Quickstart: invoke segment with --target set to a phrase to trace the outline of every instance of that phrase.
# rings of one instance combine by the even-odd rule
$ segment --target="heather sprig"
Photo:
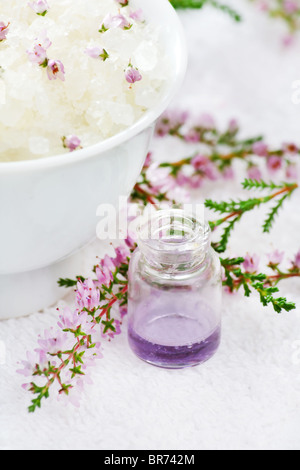
[[[29,408],[30,413],[41,407],[42,400],[49,397],[51,388],[56,385],[58,397],[68,396],[75,406],[79,406],[79,401],[73,389],[82,390],[82,378],[87,376],[88,369],[95,364],[96,359],[102,358],[101,344],[100,340],[105,339],[109,341],[121,333],[122,318],[126,312],[127,298],[127,277],[128,263],[131,253],[135,248],[135,242],[129,237],[124,245],[116,249],[114,257],[107,256],[94,267],[94,279],[80,276],[75,280],[61,278],[58,282],[60,286],[69,287],[75,287],[75,307],[72,311],[68,306],[62,310],[58,309],[59,318],[56,329],[46,330],[38,340],[38,348],[32,353],[27,353],[27,359],[20,362],[22,368],[17,371],[26,377],[34,378],[31,382],[24,384],[23,388],[33,393],[34,397]],[[113,310],[118,305],[120,319],[115,318]]]
[[[283,309],[288,312],[296,308],[295,303],[287,301],[285,297],[278,297],[274,296],[279,292],[277,285],[280,281],[294,277],[300,277],[300,269],[292,266],[285,272],[280,270],[278,266],[270,263],[269,267],[275,272],[270,275],[259,272],[259,257],[247,255],[246,258],[228,258],[224,259],[220,258],[224,272],[223,283],[228,293],[233,293],[238,291],[243,288],[245,297],[249,297],[255,290],[259,295],[260,300],[263,306],[267,306],[271,304],[276,312],[281,313]]]
[[[271,17],[269,18],[277,19],[283,21],[287,26],[290,33],[293,34],[300,29],[300,3],[296,0],[249,0],[253,2],[256,2],[261,10],[266,13]],[[290,41],[290,37],[286,37],[285,43],[288,45]]]
[[[299,147],[293,143],[284,143],[281,147],[274,148],[265,142],[262,135],[246,138],[239,138],[240,130],[237,120],[232,119],[224,129],[219,129],[213,117],[208,114],[202,114],[197,118],[191,117],[186,112],[169,110],[160,119],[156,128],[156,135],[160,137],[171,136],[193,146],[192,154],[176,162],[165,162],[161,166],[169,169],[171,175],[176,178],[178,185],[184,185],[188,177],[194,188],[200,187],[206,179],[213,180],[220,178],[231,179],[234,175],[234,162],[239,161],[243,162],[249,179],[262,180],[262,167],[264,167],[267,174],[272,177],[279,172],[284,172],[287,179],[296,180],[297,176],[300,151]],[[197,150],[193,150],[195,146],[199,146]]]
[[[275,200],[275,204],[271,209],[263,225],[263,233],[269,233],[276,218],[286,199],[291,196],[298,187],[297,183],[290,184],[284,183],[277,185],[263,181],[257,181],[246,179],[243,184],[244,189],[250,190],[254,189],[265,190],[269,193],[264,196],[235,201],[231,199],[229,202],[223,201],[219,202],[208,199],[205,202],[205,207],[224,216],[210,223],[211,229],[214,230],[218,227],[225,225],[222,236],[218,242],[214,243],[214,248],[218,253],[222,253],[226,251],[231,233],[237,224],[246,213],[255,209],[262,205],[266,205]]]

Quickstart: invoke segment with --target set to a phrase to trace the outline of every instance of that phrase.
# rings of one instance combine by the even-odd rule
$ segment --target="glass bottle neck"
[[[204,261],[210,246],[211,231],[208,223],[198,219],[182,210],[176,209],[158,211],[145,223],[140,227],[138,244],[144,260],[151,268],[161,272],[172,273],[187,271],[192,271],[200,266]]]

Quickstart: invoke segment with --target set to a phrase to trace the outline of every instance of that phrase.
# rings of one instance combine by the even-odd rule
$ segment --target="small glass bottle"
[[[137,356],[148,363],[161,367],[175,369],[198,365],[206,361],[214,355],[220,344],[221,330],[221,310],[222,288],[220,260],[210,244],[211,233],[209,225],[180,210],[171,209],[159,211],[139,230],[138,248],[134,253],[129,266],[128,331],[129,346]]]

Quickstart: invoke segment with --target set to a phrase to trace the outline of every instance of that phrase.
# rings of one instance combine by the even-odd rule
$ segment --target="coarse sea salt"
[[[160,32],[157,25],[145,21],[137,1],[98,0],[39,0],[28,2],[24,0],[0,0],[0,162],[34,159],[73,151],[75,146],[66,144],[79,140],[78,148],[89,146],[104,140],[126,129],[140,119],[147,110],[158,103],[164,92],[170,73],[169,61],[160,41]]]

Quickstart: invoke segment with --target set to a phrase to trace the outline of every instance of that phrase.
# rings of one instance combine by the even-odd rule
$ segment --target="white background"
[[[277,316],[272,309],[263,308],[255,295],[248,300],[241,295],[224,297],[223,341],[218,354],[209,362],[197,368],[181,371],[165,371],[147,365],[135,358],[128,347],[125,333],[110,343],[104,344],[104,357],[93,371],[94,385],[87,386],[81,409],[63,405],[52,396],[33,416],[26,413],[31,396],[20,388],[25,379],[16,374],[17,362],[23,358],[25,351],[35,348],[38,334],[56,324],[57,315],[54,308],[27,318],[0,322],[0,448],[5,449],[288,449],[300,449],[300,309]],[[180,12],[187,37],[190,60],[186,80],[174,104],[198,114],[210,111],[222,127],[232,117],[238,118],[245,136],[264,134],[268,142],[274,146],[286,141],[300,142],[300,106],[292,103],[292,83],[300,77],[300,40],[287,50],[281,43],[286,29],[275,21],[270,20],[245,0],[231,0],[232,4],[243,14],[244,22],[237,24],[220,12],[207,8],[200,12]],[[288,260],[300,249],[299,193],[287,203],[270,236],[262,235],[258,224],[264,220],[264,210],[257,211],[238,227],[230,244],[231,255],[243,255],[247,252],[268,253],[277,248],[286,252]],[[236,181],[205,185],[197,195],[199,201],[206,197],[223,198],[242,196],[239,181],[245,176],[242,170]],[[190,149],[181,145],[173,138],[153,142],[154,157],[158,159],[175,158],[189,155]],[[299,280],[290,280],[281,285],[282,294],[300,305]],[[93,266],[96,253],[100,255],[104,248],[99,244],[86,250],[84,261],[85,266]]]

